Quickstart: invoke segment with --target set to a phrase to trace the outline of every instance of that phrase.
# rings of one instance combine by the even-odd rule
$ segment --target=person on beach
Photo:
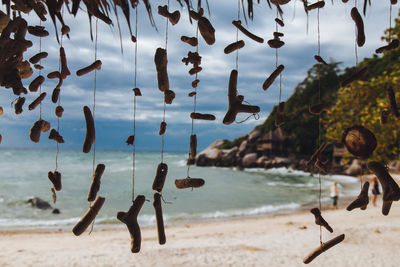
[[[376,201],[377,197],[380,193],[379,183],[377,177],[374,177],[372,183],[372,204],[375,208],[376,204]]]
[[[333,209],[337,209],[338,207],[337,208],[338,198],[339,193],[338,190],[337,183],[336,180],[330,188],[330,196],[332,200],[332,204],[331,208]]]

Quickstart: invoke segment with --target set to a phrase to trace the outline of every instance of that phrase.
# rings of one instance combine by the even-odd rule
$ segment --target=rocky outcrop
[[[221,149],[220,148],[223,144],[227,142],[227,140],[217,140],[204,150],[197,155],[195,160],[195,164],[198,166],[217,166],[216,163],[219,162],[223,153]]]
[[[53,209],[51,205],[46,201],[42,199],[37,197],[33,197],[33,198],[28,199],[27,203],[30,204],[33,208],[37,208],[42,210],[46,210],[51,209],[53,214],[58,214],[60,213],[59,209]]]

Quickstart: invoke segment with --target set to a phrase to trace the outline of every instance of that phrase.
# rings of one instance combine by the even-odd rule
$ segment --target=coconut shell
[[[358,125],[346,129],[342,136],[342,142],[346,147],[349,152],[355,156],[360,158],[365,159],[369,157],[375,149],[377,145],[377,140],[373,133],[365,127]]]

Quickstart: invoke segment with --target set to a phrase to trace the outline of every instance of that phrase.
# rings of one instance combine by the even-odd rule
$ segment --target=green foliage
[[[234,139],[235,140],[225,142],[221,147],[221,149],[230,149],[236,146],[239,147],[240,145],[245,139],[239,139],[238,138]]]

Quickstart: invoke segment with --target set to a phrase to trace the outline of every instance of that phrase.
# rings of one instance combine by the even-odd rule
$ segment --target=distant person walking
[[[338,190],[337,183],[336,180],[330,188],[330,196],[332,200],[332,204],[331,208],[333,209],[337,209],[338,207],[337,208],[338,198],[339,193]]]
[[[376,201],[377,197],[380,193],[380,189],[378,180],[375,176],[372,182],[372,204],[375,208],[376,204]]]

